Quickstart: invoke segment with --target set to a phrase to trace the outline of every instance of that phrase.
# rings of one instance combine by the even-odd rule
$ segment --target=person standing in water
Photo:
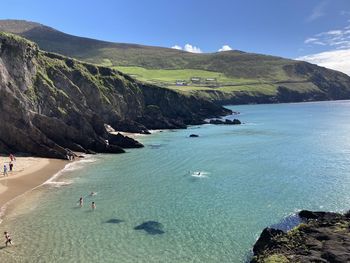
[[[92,202],[91,206],[92,210],[95,210],[96,209],[96,205],[95,202]]]
[[[5,244],[7,248],[8,244],[12,245],[12,240],[8,232],[5,231],[4,234],[6,240]]]
[[[83,197],[80,197],[79,200],[79,206],[82,207],[83,207]]]
[[[8,176],[7,167],[4,163],[3,174],[4,176]]]

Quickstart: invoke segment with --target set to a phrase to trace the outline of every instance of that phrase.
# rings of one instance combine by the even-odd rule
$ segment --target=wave
[[[96,162],[98,159],[93,157],[86,157],[85,155],[84,159],[70,163],[69,163],[61,170],[55,174],[45,182],[42,184],[44,185],[57,183],[56,184],[62,183],[63,184],[68,182],[61,182],[55,181],[63,174],[67,172],[75,171],[83,168],[85,164],[92,163]],[[71,181],[69,184],[70,184],[73,182]]]
[[[55,182],[56,181],[50,182],[46,182],[45,185],[46,185],[58,188],[58,187],[65,186],[69,185],[73,183],[73,180],[67,180],[69,181],[65,181]]]

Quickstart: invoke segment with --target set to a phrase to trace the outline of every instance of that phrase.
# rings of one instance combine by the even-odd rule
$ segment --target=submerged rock
[[[134,228],[136,230],[143,230],[147,232],[148,234],[153,235],[162,234],[166,233],[163,230],[163,226],[161,223],[154,221],[147,221],[139,225]]]

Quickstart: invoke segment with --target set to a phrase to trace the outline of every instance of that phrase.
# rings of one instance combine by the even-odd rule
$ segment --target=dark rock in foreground
[[[192,134],[188,137],[198,137],[200,136],[196,134]]]
[[[148,234],[153,235],[161,234],[165,233],[163,230],[163,226],[161,223],[154,221],[147,221],[139,225],[134,228],[136,230],[143,230],[147,232]]]
[[[303,210],[298,214],[305,222],[286,233],[282,231],[269,228],[264,229],[261,235],[253,247],[254,256],[251,263],[274,262],[345,262],[350,262],[350,213],[344,215],[336,213],[320,212],[314,212]]]

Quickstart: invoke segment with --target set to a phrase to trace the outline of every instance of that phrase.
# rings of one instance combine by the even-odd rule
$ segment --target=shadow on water
[[[115,218],[111,218],[113,219],[110,219],[104,222],[107,223],[114,224],[118,224],[124,222],[124,220],[119,219]]]
[[[147,234],[154,235],[162,234],[166,233],[163,230],[163,225],[160,223],[156,221],[147,221],[139,225],[134,228],[136,230],[144,230]]]

